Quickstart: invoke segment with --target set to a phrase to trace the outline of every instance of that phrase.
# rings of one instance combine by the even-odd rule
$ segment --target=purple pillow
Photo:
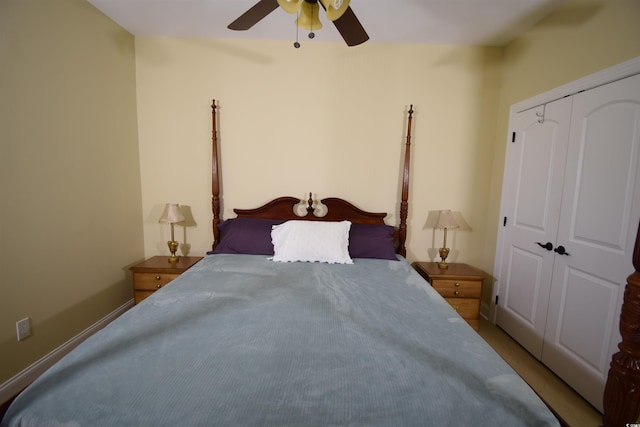
[[[217,254],[239,254],[270,255],[274,255],[274,248],[271,239],[271,231],[273,225],[281,224],[284,221],[280,220],[253,218],[234,218],[221,222],[218,227],[220,232],[220,241],[212,253]]]
[[[397,260],[394,245],[394,227],[389,225],[361,224],[352,224],[350,229],[349,240],[349,253],[352,258],[373,258],[380,259]]]

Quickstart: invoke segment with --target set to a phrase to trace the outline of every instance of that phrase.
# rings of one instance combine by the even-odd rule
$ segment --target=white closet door
[[[510,168],[505,171],[507,192],[503,198],[506,204],[502,211],[506,219],[502,254],[501,281],[497,311],[497,324],[537,358],[541,357],[554,257],[555,253],[536,244],[555,246],[567,149],[572,98],[564,98],[549,104],[518,113],[514,123],[515,138],[508,146],[506,165]]]
[[[632,257],[640,213],[640,176],[638,169],[640,146],[640,74],[574,95],[571,129],[560,220],[555,247],[563,246],[568,254],[555,256],[542,361],[595,406],[602,411],[602,397],[610,360],[620,341],[618,323],[626,279],[633,272]]]

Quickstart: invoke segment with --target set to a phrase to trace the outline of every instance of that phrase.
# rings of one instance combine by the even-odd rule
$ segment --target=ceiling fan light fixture
[[[326,15],[329,20],[334,21],[340,18],[345,12],[349,6],[350,0],[320,0],[326,10]]]
[[[300,14],[296,21],[296,24],[299,28],[311,31],[318,30],[322,28],[322,24],[319,18],[319,7],[317,3],[311,3],[306,1],[302,1],[300,10]]]
[[[299,47],[298,38],[298,29],[308,29],[311,33],[309,34],[312,39],[314,35],[313,31],[321,29],[322,25],[319,18],[319,6],[321,5],[326,12],[327,17],[331,20],[348,47],[356,46],[369,40],[369,36],[356,16],[349,4],[350,0],[258,0],[257,3],[228,25],[229,29],[238,31],[249,29],[280,7],[287,12],[297,14],[296,25],[296,47]]]
[[[297,12],[300,7],[300,4],[305,0],[277,0],[279,6],[288,13],[293,14]]]

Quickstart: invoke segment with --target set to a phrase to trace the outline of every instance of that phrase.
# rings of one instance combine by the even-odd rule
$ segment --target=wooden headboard
[[[363,211],[347,201],[339,198],[329,198],[323,199],[319,202],[327,208],[327,212],[323,214],[318,214],[319,207],[314,207],[312,193],[309,193],[309,198],[306,203],[306,214],[300,215],[295,213],[296,208],[302,203],[299,199],[292,197],[281,197],[273,200],[260,207],[253,209],[233,209],[238,218],[262,218],[288,220],[292,220],[296,219],[307,220],[337,221],[348,220],[353,223],[366,224],[384,224],[384,219],[387,213],[375,213]]]
[[[279,197],[257,208],[251,209],[233,209],[238,218],[263,218],[281,220],[311,220],[334,221],[348,220],[357,224],[385,224],[384,219],[387,213],[377,213],[364,211],[348,201],[338,198],[326,198],[321,200],[319,205],[314,206],[312,193],[309,193],[309,198],[306,203],[306,214],[298,215],[296,211],[300,204],[306,202],[294,197]],[[396,241],[396,253],[406,257],[406,241],[408,206],[410,159],[411,133],[413,110],[412,104],[407,113],[407,130],[403,171],[402,188],[400,200],[400,223],[395,231]],[[219,167],[220,157],[218,148],[216,103],[213,99],[212,107],[212,203],[213,219],[212,224],[214,241],[212,246],[214,250],[219,240],[219,224],[221,220]],[[321,214],[316,213],[321,210]]]

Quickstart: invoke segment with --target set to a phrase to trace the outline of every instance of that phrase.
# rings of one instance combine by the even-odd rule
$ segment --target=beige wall
[[[541,22],[534,28],[505,48],[504,55],[504,72],[501,91],[496,139],[493,149],[493,177],[488,202],[490,223],[486,225],[492,238],[488,240],[483,265],[486,271],[492,272],[497,232],[510,106],[516,103],[640,55],[640,2],[636,0],[568,0],[564,6]],[[485,290],[485,298],[489,294],[491,290],[489,286]]]
[[[0,284],[0,384],[133,297],[126,272],[127,265],[143,257],[141,198],[135,95],[134,42],[132,36],[117,26],[83,0],[0,0],[0,201],[0,224],[2,272]],[[31,318],[33,335],[24,341],[16,342],[15,322],[27,316]]]
[[[177,229],[182,242],[185,237],[191,254],[200,255],[211,247],[211,132],[210,105],[213,97],[219,100],[224,216],[230,218],[234,207],[255,207],[282,194],[306,199],[309,191],[317,198],[340,197],[353,201],[365,210],[389,212],[388,223],[397,224],[406,113],[409,104],[414,103],[413,156],[410,196],[408,258],[426,260],[443,241],[439,231],[434,244],[433,229],[424,227],[429,211],[448,208],[461,213],[471,229],[454,233],[450,241],[452,248],[451,260],[479,262],[486,242],[487,204],[485,195],[489,190],[498,94],[502,50],[498,48],[418,45],[389,45],[370,42],[357,48],[348,48],[342,43],[305,42],[300,49],[294,49],[291,42],[209,40],[137,37],[136,42],[136,66],[138,78],[138,108],[146,256],[165,253],[169,230],[157,223],[164,203],[173,201],[190,207],[196,226]]]

